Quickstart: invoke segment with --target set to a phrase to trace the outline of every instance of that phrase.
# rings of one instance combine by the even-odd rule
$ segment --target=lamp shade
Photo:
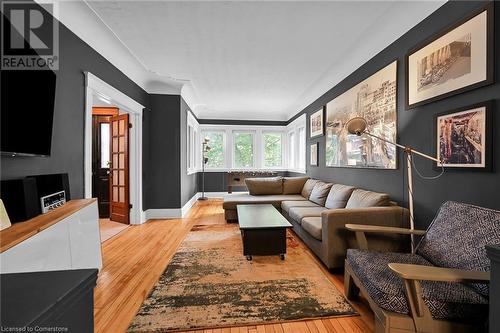
[[[365,132],[367,125],[367,123],[365,119],[361,117],[355,117],[351,119],[346,123],[346,127],[347,131],[351,134],[354,134],[359,136]]]

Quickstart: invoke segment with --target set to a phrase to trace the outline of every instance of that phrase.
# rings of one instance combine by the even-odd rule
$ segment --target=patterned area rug
[[[143,304],[127,332],[161,332],[231,326],[253,325],[263,323],[323,317],[355,315],[356,312],[325,275],[318,265],[290,232],[287,237],[287,251],[286,260],[282,261],[278,256],[254,256],[252,261],[247,261],[242,252],[241,236],[237,225],[215,225],[211,226],[197,226],[189,233],[149,296]]]

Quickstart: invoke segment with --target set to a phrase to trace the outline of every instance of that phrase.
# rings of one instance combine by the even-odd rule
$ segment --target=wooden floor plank
[[[197,201],[184,219],[152,220],[142,225],[129,227],[112,238],[102,244],[103,258],[103,267],[100,272],[94,294],[94,324],[96,333],[120,333],[125,332],[142,304],[172,258],[180,244],[194,225],[226,224],[221,200],[211,199],[206,201]],[[218,328],[195,331],[199,333],[304,333],[319,333],[374,332],[373,315],[365,300],[361,297],[351,303],[361,316],[348,317],[329,319],[320,319],[281,323],[269,325],[246,326],[231,328]],[[316,261],[329,279],[342,294],[343,292],[343,276],[341,272],[330,273],[320,262],[314,254],[308,250],[309,255]]]

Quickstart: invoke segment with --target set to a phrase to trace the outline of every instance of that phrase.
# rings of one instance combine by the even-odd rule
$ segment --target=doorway
[[[129,127],[130,127],[128,114],[121,113],[118,107],[112,107],[94,106],[92,109],[92,196],[98,199],[99,219],[108,219],[111,221],[125,224],[129,224],[130,220],[129,173]]]
[[[118,200],[122,204],[117,206],[118,214],[127,215],[130,224],[140,224],[145,222],[145,215],[142,208],[142,115],[144,107],[131,98],[91,73],[84,71],[86,90],[85,117],[85,137],[84,182],[85,198],[93,198],[93,192],[93,107],[97,106],[104,107],[117,107],[119,115],[127,115],[128,121],[123,121],[123,129],[127,128],[128,132],[127,145],[128,143],[128,175],[129,185],[128,189],[121,189],[121,182],[115,191],[118,193]],[[118,169],[115,173],[120,181],[125,176],[125,171],[118,165]],[[129,203],[121,202],[120,192],[123,197],[129,199]],[[113,209],[113,199],[110,195],[109,200],[110,210]],[[116,127],[120,130],[120,122],[116,122]],[[121,146],[120,138],[117,138],[117,144]],[[115,158],[121,159],[119,151]],[[110,141],[110,149],[113,149],[112,142],[112,138]],[[113,174],[113,170],[109,169],[111,177]],[[113,126],[110,124],[110,130],[113,131]],[[126,212],[123,211],[124,207],[128,207]],[[114,136],[110,132],[110,137]],[[128,191],[128,195],[123,194]],[[118,211],[122,209],[122,214]],[[123,135],[119,132],[118,136]],[[126,127],[125,124],[131,124]],[[122,142],[125,144],[125,138]],[[113,162],[111,158],[111,167]]]

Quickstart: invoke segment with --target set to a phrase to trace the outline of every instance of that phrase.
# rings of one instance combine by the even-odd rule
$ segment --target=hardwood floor
[[[125,332],[140,306],[152,288],[175,253],[177,248],[193,225],[225,223],[221,200],[212,199],[207,201],[198,201],[185,218],[168,220],[153,220],[139,226],[131,226],[114,237],[102,244],[103,256],[103,267],[98,278],[94,299],[95,303],[94,320],[96,333],[118,333]],[[360,298],[357,302],[351,302],[361,316],[344,317],[329,319],[319,319],[275,324],[190,331],[191,332],[216,333],[319,333],[368,332],[374,332],[373,315],[364,299]],[[326,274],[339,291],[343,292],[343,273],[329,273],[324,266],[320,264]],[[313,254],[308,252],[316,259]]]

